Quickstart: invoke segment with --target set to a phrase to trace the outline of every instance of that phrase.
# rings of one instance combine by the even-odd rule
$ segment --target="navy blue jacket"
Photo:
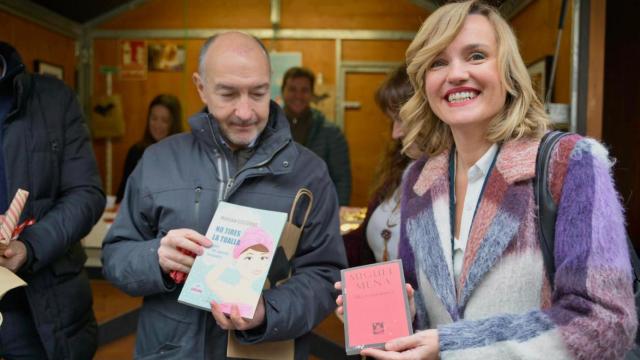
[[[105,205],[105,200],[87,128],[73,91],[62,82],[54,78],[26,73],[21,63],[13,82],[17,102],[3,123],[2,141],[6,172],[7,193],[10,199],[19,187],[30,192],[21,220],[33,217],[37,222],[26,229],[20,237],[28,249],[28,261],[17,273],[29,284],[25,291],[37,329],[49,359],[90,359],[95,353],[97,328],[92,309],[92,297],[87,275],[82,269],[87,256],[79,243],[100,217]],[[0,49],[7,52],[5,58],[20,59],[16,52],[5,44]]]

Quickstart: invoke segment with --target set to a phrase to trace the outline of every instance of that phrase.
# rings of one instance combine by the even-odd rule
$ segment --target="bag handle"
[[[553,288],[555,273],[555,262],[554,258],[555,242],[555,223],[557,216],[557,206],[554,201],[548,186],[548,168],[552,151],[558,141],[569,133],[558,131],[549,131],[541,140],[536,161],[536,173],[534,181],[535,187],[535,198],[537,206],[537,213],[540,235],[541,249],[550,284]],[[626,240],[627,244],[635,282],[639,285],[634,287],[634,292],[640,291],[640,260],[628,235],[625,233]]]
[[[288,223],[293,224],[295,211],[297,207],[299,201],[305,196],[309,198],[309,202],[301,225],[300,226],[301,230],[305,225],[311,212],[313,201],[313,195],[311,191],[306,188],[300,188],[295,196],[289,215]]]
[[[550,131],[545,134],[541,140],[538,150],[536,161],[536,169],[534,183],[535,198],[537,206],[537,214],[540,240],[543,259],[551,287],[553,288],[555,275],[555,262],[554,257],[555,241],[555,225],[557,214],[557,206],[554,201],[548,186],[548,178],[549,174],[548,169],[552,152],[557,142],[569,133],[558,131]]]

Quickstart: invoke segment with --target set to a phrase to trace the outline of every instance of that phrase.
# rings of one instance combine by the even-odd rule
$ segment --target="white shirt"
[[[458,286],[463,264],[464,256],[471,227],[474,215],[479,198],[481,194],[483,185],[486,180],[487,176],[498,150],[497,144],[493,144],[477,162],[468,169],[467,176],[468,180],[461,219],[459,239],[454,239],[453,267],[456,287]]]
[[[383,261],[384,248],[385,242],[382,236],[382,231],[386,229],[390,232],[390,237],[387,243],[388,260],[398,259],[398,248],[400,233],[400,207],[397,200],[399,200],[398,193],[398,188],[391,197],[391,198],[381,203],[376,207],[371,216],[367,225],[366,232],[366,237],[368,244],[372,251],[377,262]]]

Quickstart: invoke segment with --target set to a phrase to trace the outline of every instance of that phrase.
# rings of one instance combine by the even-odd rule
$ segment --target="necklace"
[[[380,234],[383,240],[383,254],[382,261],[389,261],[388,245],[389,240],[390,241],[392,233],[390,229],[398,225],[399,222],[391,223],[391,219],[399,208],[399,200],[393,209],[390,214],[386,221],[386,228],[383,229]]]

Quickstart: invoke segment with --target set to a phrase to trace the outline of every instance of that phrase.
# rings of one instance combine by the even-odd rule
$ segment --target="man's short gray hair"
[[[219,36],[226,33],[218,33],[207,38],[200,51],[199,58],[198,67],[198,71],[202,79],[206,81],[205,72],[205,68],[206,56],[207,52],[210,47],[215,41]],[[268,63],[269,69],[270,74],[271,72],[271,65],[269,53],[263,42],[257,37],[252,35],[246,34],[255,40],[263,51]]]

